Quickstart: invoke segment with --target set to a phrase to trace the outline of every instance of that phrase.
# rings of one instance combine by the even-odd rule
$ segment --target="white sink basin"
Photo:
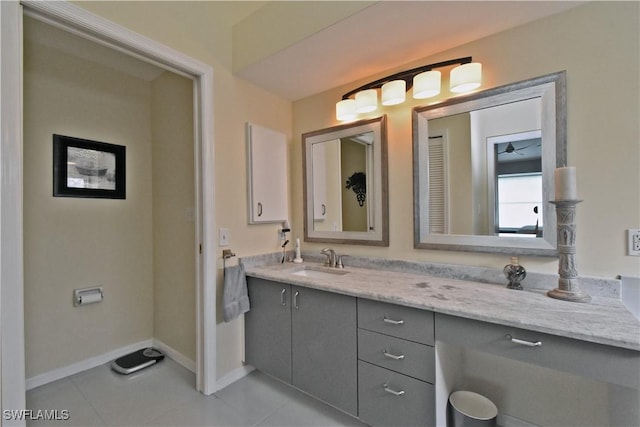
[[[306,267],[300,270],[297,270],[290,274],[304,277],[317,278],[330,278],[347,274],[349,272],[336,269],[334,270],[315,268]]]

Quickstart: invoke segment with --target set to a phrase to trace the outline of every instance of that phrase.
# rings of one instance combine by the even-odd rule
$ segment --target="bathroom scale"
[[[164,359],[164,354],[158,350],[151,347],[147,348],[141,349],[132,353],[128,354],[117,359],[112,362],[111,366],[113,370],[121,374],[126,375],[133,373],[157,363]]]

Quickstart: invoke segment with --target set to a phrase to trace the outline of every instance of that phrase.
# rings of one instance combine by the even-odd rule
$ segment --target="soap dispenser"
[[[511,257],[511,263],[505,266],[503,270],[504,276],[509,280],[509,284],[507,286],[508,289],[523,290],[522,286],[520,283],[526,276],[526,269],[518,263],[518,257]]]

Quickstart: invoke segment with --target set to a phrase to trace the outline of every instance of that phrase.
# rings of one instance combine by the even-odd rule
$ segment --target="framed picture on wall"
[[[124,146],[54,134],[53,139],[53,196],[62,197],[126,199],[126,175],[125,171],[126,147]]]

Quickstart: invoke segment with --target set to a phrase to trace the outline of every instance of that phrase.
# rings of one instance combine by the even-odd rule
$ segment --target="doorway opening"
[[[213,71],[211,67],[68,3],[43,2],[3,7],[2,16],[3,27],[17,29],[2,35],[3,50],[2,55],[3,82],[22,81],[22,68],[14,67],[5,72],[5,63],[22,64],[23,16],[43,22],[80,37],[164,69],[192,80],[193,129],[194,151],[194,206],[192,211],[184,213],[193,216],[195,232],[193,247],[195,266],[196,388],[204,394],[216,392],[215,265],[208,265],[205,261],[215,246],[214,232],[215,228],[213,189],[214,181],[213,164]],[[9,276],[12,280],[2,282],[2,295],[3,343],[20,344],[24,339],[23,276],[18,274]],[[18,251],[11,259],[13,266],[23,264],[22,203],[6,212],[6,199],[23,199],[21,170],[15,174],[16,180],[5,180],[2,185],[3,213],[3,245]],[[22,106],[19,94],[13,99],[5,98],[3,90],[2,115],[3,135],[12,136],[8,141],[3,140],[2,164],[22,165],[24,160],[22,153],[23,140],[21,130]],[[12,407],[21,407],[13,403],[24,401],[25,382],[24,373],[24,351],[21,346],[2,345],[3,374],[2,379],[3,408],[8,401]],[[5,241],[7,224],[19,224],[18,232]],[[6,253],[2,251],[2,276],[9,272]],[[9,363],[18,370],[16,375],[5,376]],[[8,329],[4,319],[13,319],[19,327]]]

